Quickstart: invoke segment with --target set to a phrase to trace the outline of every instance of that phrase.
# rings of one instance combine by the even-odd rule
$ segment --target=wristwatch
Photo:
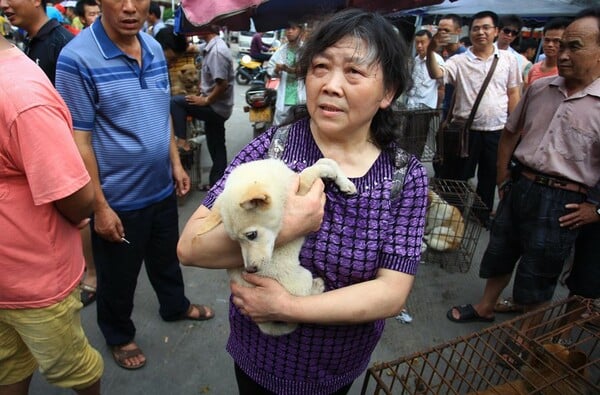
[[[600,215],[600,204],[597,204],[595,208],[596,213],[599,217]]]

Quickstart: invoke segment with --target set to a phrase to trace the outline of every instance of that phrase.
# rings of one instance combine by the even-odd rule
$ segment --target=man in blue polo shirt
[[[91,27],[83,31],[62,51],[58,61],[56,85],[72,112],[76,141],[93,182],[95,191],[92,243],[98,276],[97,315],[98,323],[117,364],[126,369],[136,369],[144,366],[146,358],[134,340],[135,327],[131,319],[136,281],[143,261],[160,305],[159,313],[164,320],[171,321],[183,319],[201,320],[213,318],[213,311],[207,307],[190,303],[185,296],[182,275],[176,254],[178,235],[177,196],[189,192],[190,181],[181,164],[173,135],[170,129],[169,103],[170,99],[167,66],[161,47],[152,37],[140,31],[148,13],[150,0],[127,1],[101,0],[102,15]]]

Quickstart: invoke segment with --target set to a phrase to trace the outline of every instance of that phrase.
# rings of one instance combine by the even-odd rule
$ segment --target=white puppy
[[[223,190],[216,200],[210,215],[204,220],[204,225],[198,234],[202,234],[222,223],[229,236],[240,243],[245,268],[227,270],[230,278],[237,283],[251,287],[241,276],[243,270],[263,276],[275,279],[292,294],[301,296],[322,293],[324,289],[324,281],[319,278],[313,279],[311,272],[299,265],[299,253],[305,238],[300,238],[275,248],[275,242],[282,225],[285,203],[293,180],[294,172],[282,161],[275,159],[266,159],[246,163],[239,166],[232,171],[227,179]],[[323,158],[300,173],[300,185],[298,193],[302,195],[307,193],[317,178],[332,179],[345,194],[357,193],[354,184],[342,174],[336,162],[330,159]],[[259,323],[258,325],[262,332],[271,335],[282,335],[290,333],[296,329],[297,324],[279,322]]]

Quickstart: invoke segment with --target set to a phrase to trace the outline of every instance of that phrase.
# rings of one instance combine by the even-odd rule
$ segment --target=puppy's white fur
[[[459,210],[455,207],[451,205],[434,192],[430,190],[428,192],[428,206],[426,218],[425,234],[423,238],[422,251],[426,250],[427,246],[432,249],[438,251],[450,251],[457,250],[461,245],[465,229],[465,222]]]
[[[240,243],[245,269],[229,269],[228,273],[231,279],[237,283],[252,287],[241,276],[243,270],[263,276],[275,279],[292,294],[301,296],[322,293],[324,289],[324,281],[319,278],[313,279],[311,272],[299,265],[299,253],[305,238],[300,238],[275,248],[275,242],[282,225],[284,208],[294,174],[283,161],[273,159],[266,159],[246,163],[239,166],[232,171],[226,181],[224,189],[217,199],[199,234],[204,233],[222,222],[229,236]],[[336,162],[330,159],[322,159],[300,173],[300,185],[298,193],[302,195],[307,194],[316,178],[333,179],[343,193],[352,194],[356,192],[355,185],[342,174]],[[271,335],[282,335],[290,333],[296,329],[298,324],[274,322],[257,324],[262,332]]]

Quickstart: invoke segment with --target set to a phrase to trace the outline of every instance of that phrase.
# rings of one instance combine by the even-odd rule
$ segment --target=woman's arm
[[[226,232],[222,223],[211,230],[201,235],[197,234],[204,225],[211,211],[205,206],[201,205],[192,215],[186,224],[180,236],[177,248],[177,253],[181,264],[188,266],[194,266],[206,268],[233,268],[242,266],[243,263],[239,243],[231,239]]]
[[[405,303],[414,282],[414,276],[393,270],[380,268],[375,279],[330,291],[317,295],[299,297],[291,295],[277,282],[271,279],[249,274],[244,274],[245,279],[257,288],[247,288],[231,282],[233,302],[245,314],[251,317],[255,322],[276,321],[303,323],[332,324],[353,324],[367,322],[394,316],[400,313]]]

